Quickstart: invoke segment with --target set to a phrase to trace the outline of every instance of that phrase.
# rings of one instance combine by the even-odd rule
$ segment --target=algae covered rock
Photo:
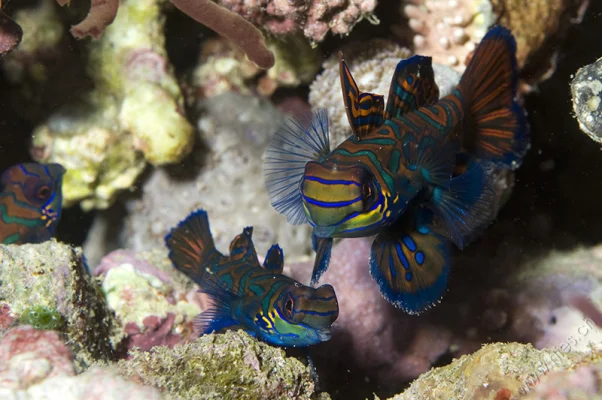
[[[116,367],[121,375],[161,389],[177,399],[250,399],[266,400],[275,399],[314,399],[314,384],[309,369],[295,358],[287,358],[283,350],[261,343],[242,331],[229,331],[223,334],[204,335],[193,342],[170,349],[166,347],[156,347],[149,352],[134,351],[128,361],[119,361]],[[322,399],[329,398],[323,395]]]
[[[435,368],[422,375],[412,383],[410,387],[402,393],[389,400],[450,399],[504,399],[517,398],[529,392],[539,381],[541,377],[550,372],[564,370],[572,367],[586,357],[585,353],[565,352],[555,349],[536,350],[530,344],[506,343],[492,343],[484,346],[472,355],[465,355],[445,367]],[[507,397],[495,397],[503,394]]]
[[[11,320],[6,324],[0,324],[0,337],[5,329],[15,324],[19,315],[30,324],[34,319],[44,327],[53,327],[52,319],[57,323],[55,328],[59,328],[66,335],[67,343],[75,354],[75,366],[79,369],[85,368],[95,360],[109,360],[113,358],[114,352],[110,338],[114,329],[114,318],[112,312],[108,309],[103,296],[95,282],[87,273],[81,250],[52,240],[41,244],[11,245],[0,245],[0,306],[3,310],[0,314],[0,320]],[[43,310],[43,316],[38,312],[38,320],[30,313]]]

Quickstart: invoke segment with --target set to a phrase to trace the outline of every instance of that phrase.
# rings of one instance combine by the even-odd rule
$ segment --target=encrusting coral
[[[409,34],[402,28],[396,27],[397,35],[404,39],[410,39],[416,53],[432,56],[434,62],[453,67],[462,73],[471,53],[489,28],[495,24],[501,24],[512,30],[517,42],[517,61],[520,69],[535,58],[542,58],[536,61],[543,66],[533,69],[527,81],[532,82],[547,78],[553,71],[557,49],[552,46],[546,46],[549,40],[560,34],[574,21],[578,21],[583,14],[589,0],[535,0],[531,1],[509,0],[404,0],[401,7],[402,13],[408,20],[408,26],[413,33]],[[547,50],[541,55],[542,49]]]
[[[89,72],[95,82],[94,90],[77,102],[66,105],[49,119],[47,123],[37,127],[33,134],[32,155],[38,162],[60,162],[67,170],[63,185],[64,207],[80,202],[83,209],[106,208],[112,204],[120,191],[130,188],[146,164],[145,160],[155,165],[178,162],[191,151],[194,140],[194,130],[184,115],[184,104],[179,85],[167,60],[163,31],[164,18],[161,12],[159,0],[129,1],[122,2],[120,11],[114,23],[108,27],[101,39],[90,44]]]

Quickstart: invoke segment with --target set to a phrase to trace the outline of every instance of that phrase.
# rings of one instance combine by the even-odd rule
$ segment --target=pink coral
[[[17,317],[12,313],[10,306],[6,303],[0,303],[0,333],[9,328],[13,324]]]
[[[175,317],[174,313],[168,313],[167,318],[161,319],[156,316],[147,316],[143,321],[144,333],[137,324],[131,322],[126,325],[125,330],[128,335],[127,348],[130,349],[136,347],[143,351],[147,351],[156,346],[167,346],[172,347],[179,343],[184,342],[189,338],[183,338],[178,334],[173,332]]]
[[[249,1],[245,0],[219,0],[220,4],[241,15],[255,24],[262,27],[274,35],[284,35],[303,30],[304,36],[315,42],[321,42],[330,30],[335,34],[344,35],[348,34],[357,23],[364,18],[370,18],[376,6],[376,0],[331,0],[327,1],[315,0],[311,1],[283,0],[270,1],[264,0]]]
[[[74,375],[75,371],[72,362],[73,358],[71,352],[61,340],[56,332],[50,331],[37,330],[30,326],[21,326],[9,330],[0,342],[0,386],[7,388],[23,388],[47,378],[63,375]]]

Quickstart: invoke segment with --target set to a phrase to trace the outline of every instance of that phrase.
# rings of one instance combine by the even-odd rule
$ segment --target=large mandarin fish
[[[416,314],[431,307],[441,299],[446,289],[451,262],[450,241],[462,249],[495,218],[491,211],[495,194],[492,188],[492,170],[501,168],[516,169],[528,149],[528,128],[524,111],[516,101],[517,70],[515,54],[517,45],[510,31],[498,25],[489,31],[477,47],[458,85],[452,93],[440,99],[432,68],[431,58],[416,55],[399,62],[394,73],[386,106],[382,95],[360,92],[340,52],[340,74],[342,90],[352,135],[331,152],[329,141],[327,112],[322,108],[302,119],[289,120],[276,134],[269,145],[265,163],[266,184],[273,207],[294,224],[309,222],[312,226],[316,257],[311,285],[315,285],[328,266],[333,238],[365,237],[377,235],[371,248],[370,271],[388,301],[410,313]]]
[[[331,336],[331,326],[338,316],[338,303],[333,287],[327,284],[317,288],[308,287],[282,274],[284,260],[282,248],[275,244],[269,249],[262,266],[259,262],[252,240],[253,227],[248,227],[231,242],[229,257],[222,254],[215,248],[206,211],[198,210],[192,213],[167,235],[165,239],[170,258],[175,268],[187,275],[201,287],[200,291],[207,294],[212,300],[213,306],[194,319],[195,330],[202,334],[220,331],[226,328],[241,328],[253,336],[270,344],[281,346],[302,347],[329,340]]]
[[[2,244],[40,243],[48,240],[53,237],[60,218],[62,207],[62,180],[65,170],[60,164],[54,164],[23,163],[15,165],[4,171],[0,178],[0,240]]]

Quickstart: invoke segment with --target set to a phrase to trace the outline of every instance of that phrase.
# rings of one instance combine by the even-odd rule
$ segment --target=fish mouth
[[[314,233],[317,237],[326,238],[330,237],[334,234],[336,229],[335,226],[324,226],[316,225],[314,228]]]
[[[317,330],[317,335],[318,339],[322,342],[330,340],[332,336],[330,329],[319,329],[321,330]]]

